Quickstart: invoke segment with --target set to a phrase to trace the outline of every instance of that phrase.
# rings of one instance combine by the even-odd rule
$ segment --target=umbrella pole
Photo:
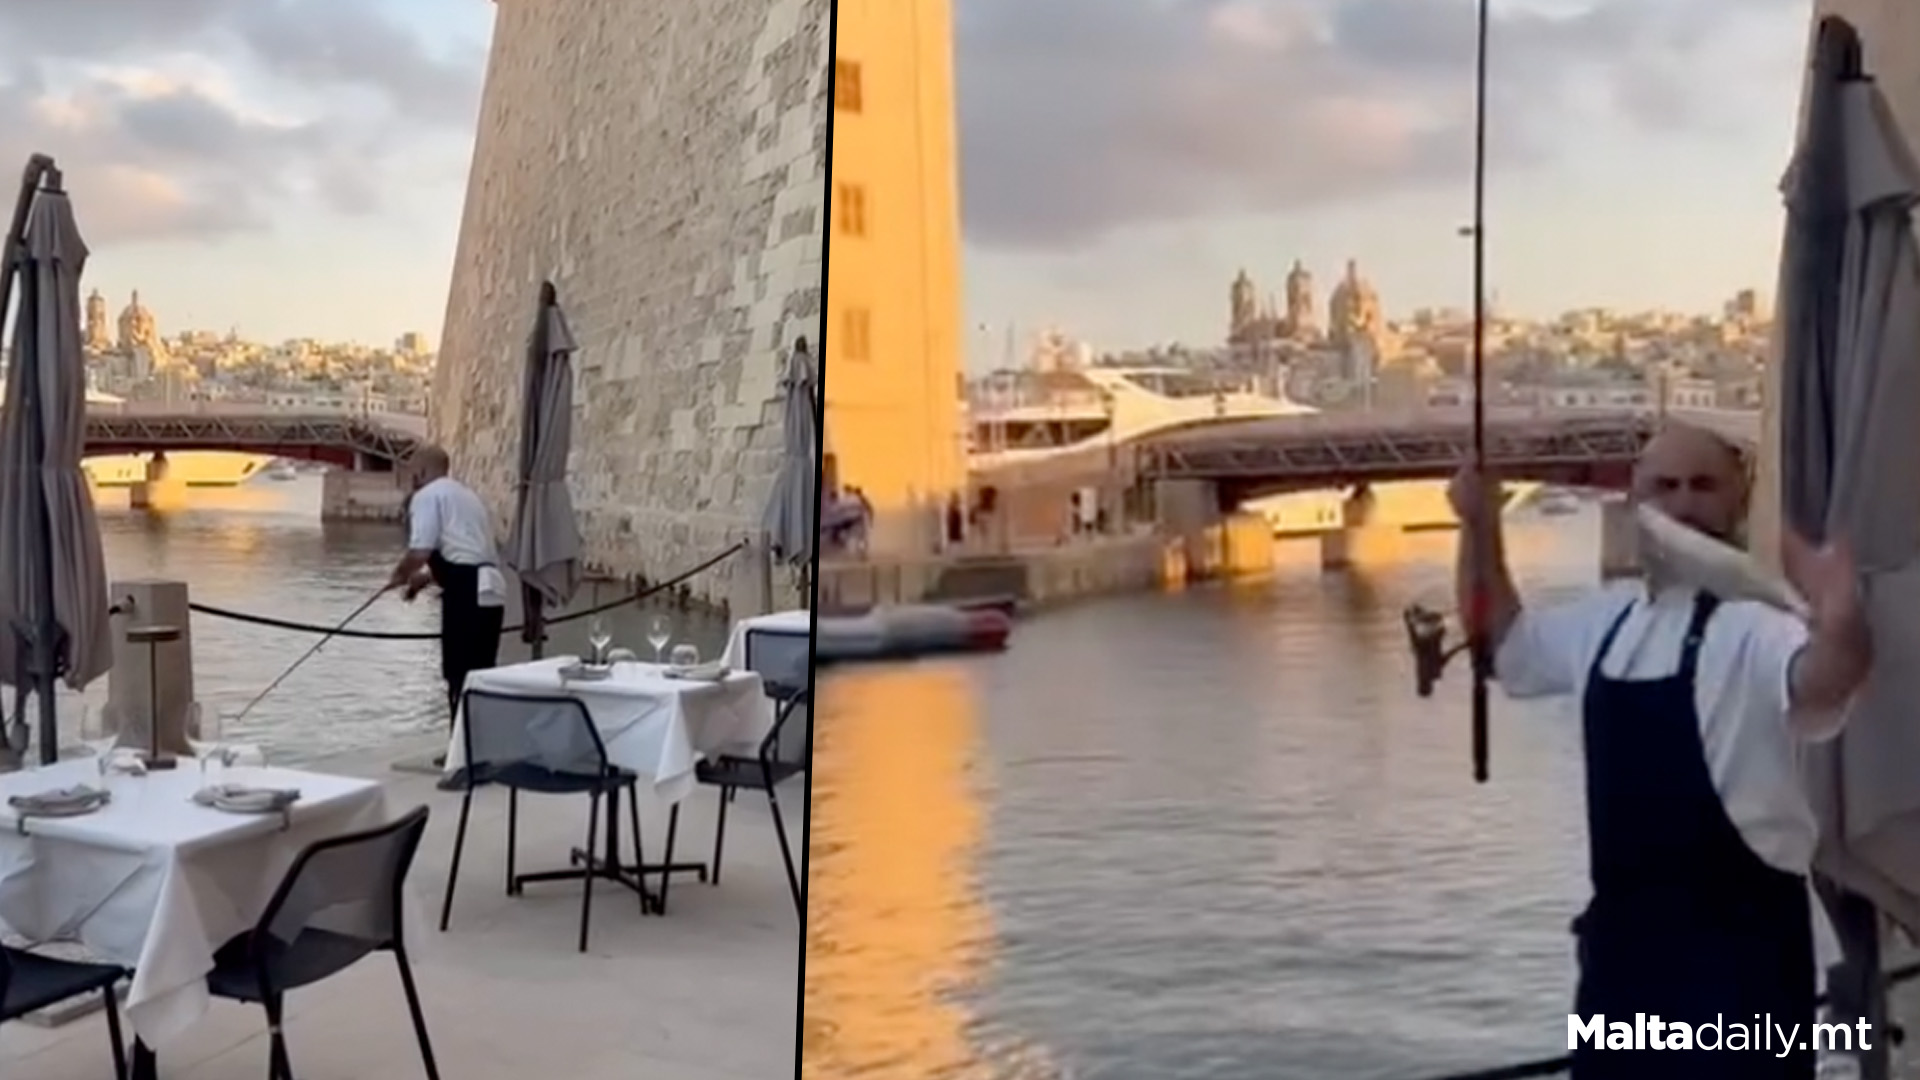
[[[1477,17],[1475,147],[1472,240],[1474,306],[1472,358],[1473,378],[1472,434],[1472,463],[1478,475],[1485,476],[1485,216],[1488,43],[1490,17],[1488,0],[1479,0]],[[1473,555],[1471,605],[1467,621],[1472,664],[1471,719],[1473,765],[1476,783],[1488,781],[1488,721],[1491,656],[1486,634],[1490,602],[1485,555],[1485,545]]]
[[[756,575],[759,579],[759,614],[769,614],[775,611],[775,588],[776,566],[771,535],[763,531],[758,538],[753,554],[760,565],[756,569]]]
[[[530,659],[539,660],[545,657],[544,647],[547,637],[543,595],[536,588],[522,584],[523,619],[523,636],[529,646]]]

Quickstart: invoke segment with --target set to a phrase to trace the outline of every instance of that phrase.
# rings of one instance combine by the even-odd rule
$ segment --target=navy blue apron
[[[1753,853],[1725,811],[1708,772],[1696,704],[1695,680],[1700,643],[1718,601],[1703,593],[1696,600],[1678,671],[1670,677],[1635,682],[1604,677],[1601,668],[1632,605],[1608,629],[1590,672],[1583,717],[1593,900],[1575,924],[1580,974],[1574,1010],[1584,1019],[1597,1014],[1632,1024],[1637,1012],[1691,1024],[1765,1021],[1798,1031],[1793,1042],[1808,1040],[1815,1017],[1815,968],[1810,906],[1805,877],[1775,869]],[[1573,1080],[1812,1080],[1817,1065],[1812,1050],[1783,1047],[1777,1031],[1768,1050],[1573,1050]]]
[[[436,551],[429,556],[428,567],[441,591],[441,643],[443,677],[447,685],[450,719],[458,714],[458,705],[468,674],[496,666],[504,616],[504,607],[484,607],[479,604],[479,573],[482,566],[452,563]]]

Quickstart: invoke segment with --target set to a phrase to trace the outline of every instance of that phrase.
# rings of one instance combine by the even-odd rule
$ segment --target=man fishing
[[[1817,549],[1796,535],[1782,538],[1787,575],[1812,609],[1807,622],[1756,602],[1728,601],[1664,580],[1618,582],[1564,603],[1524,606],[1504,558],[1498,484],[1471,467],[1456,477],[1449,494],[1463,528],[1457,582],[1461,611],[1481,613],[1497,681],[1509,697],[1578,696],[1582,703],[1592,901],[1574,924],[1579,968],[1575,1013],[1634,1024],[1636,1013],[1691,1025],[1768,1020],[1798,1032],[1798,1046],[1749,1051],[1574,1049],[1575,1080],[1761,1078],[1812,1080],[1817,1064],[1809,1041],[1817,991],[1816,964],[1838,959],[1807,882],[1818,832],[1796,765],[1799,743],[1837,735],[1849,700],[1867,676],[1872,652],[1852,558],[1843,543]],[[1748,493],[1746,462],[1732,445],[1704,430],[1675,424],[1651,439],[1636,467],[1630,496],[1703,533],[1734,543],[1745,519]]]
[[[440,645],[450,718],[456,714],[468,674],[496,666],[504,616],[505,580],[499,570],[490,515],[477,493],[450,476],[450,457],[443,448],[427,445],[413,455],[416,486],[408,505],[408,548],[394,568],[385,588],[402,589],[409,602],[429,585],[438,585],[442,595]]]

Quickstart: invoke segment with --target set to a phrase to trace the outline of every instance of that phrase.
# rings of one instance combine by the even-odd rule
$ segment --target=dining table
[[[595,669],[588,678],[577,656],[563,655],[472,672],[467,679],[466,690],[527,699],[526,723],[544,723],[548,702],[561,697],[581,704],[602,740],[609,764],[637,775],[659,801],[675,805],[697,789],[699,762],[728,753],[753,753],[774,724],[758,674],[722,663],[689,670],[640,661],[621,661]],[[620,797],[605,799],[602,855],[591,859],[576,850],[576,864],[640,894],[647,912],[662,913],[663,903],[645,884],[648,875],[692,874],[704,881],[709,873],[704,863],[644,864],[625,868],[620,851]],[[445,759],[445,776],[456,779],[469,771],[464,705],[456,719]]]
[[[217,782],[299,792],[290,808],[263,813],[241,813],[204,804],[194,797],[210,781],[193,759],[181,759],[175,768],[135,774],[101,768],[101,759],[88,757],[0,776],[0,931],[32,947],[74,942],[98,959],[131,970],[123,1011],[136,1038],[134,1075],[145,1080],[155,1072],[155,1053],[185,1033],[210,1007],[206,978],[222,945],[253,928],[297,856],[315,841],[385,824],[391,818],[385,788],[375,780],[266,766],[222,770]],[[96,810],[71,816],[41,816],[15,808],[14,800],[83,786],[105,790],[108,800]]]
[[[792,609],[739,619],[730,628],[728,641],[721,662],[737,668],[748,668],[748,636],[755,631],[785,636],[810,637],[814,634],[814,613],[807,609]]]

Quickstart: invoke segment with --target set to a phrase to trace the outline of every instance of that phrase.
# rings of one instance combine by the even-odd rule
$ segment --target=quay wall
[[[1045,606],[1071,600],[1157,589],[1163,581],[1162,542],[1152,536],[1087,541],[1054,548],[1030,550],[999,555],[944,555],[919,558],[875,558],[856,560],[822,560],[819,576],[819,610],[828,614],[890,604],[936,603],[1003,598],[1017,599],[1025,607]]]
[[[1049,547],[1035,547],[992,555],[950,554],[917,558],[823,559],[819,575],[819,610],[828,613],[859,610],[878,605],[951,602],[1011,598],[1030,610],[1097,597],[1173,589],[1201,581],[1266,574],[1274,568],[1274,545],[1267,523],[1256,515],[1238,515],[1180,536],[1142,530],[1130,535],[1088,538]]]
[[[357,472],[341,469],[331,469],[324,474],[321,513],[322,521],[349,521],[399,523],[405,521],[409,489],[402,474],[394,472]]]
[[[450,449],[458,475],[481,492],[506,527],[517,458],[524,356],[542,280],[553,281],[577,342],[570,476],[589,563],[618,576],[661,579],[717,553],[757,529],[782,446],[779,380],[787,348],[804,335],[818,351],[827,170],[829,0],[500,0],[435,380],[432,436]],[[722,603],[736,590],[737,559],[698,579],[699,599]]]

